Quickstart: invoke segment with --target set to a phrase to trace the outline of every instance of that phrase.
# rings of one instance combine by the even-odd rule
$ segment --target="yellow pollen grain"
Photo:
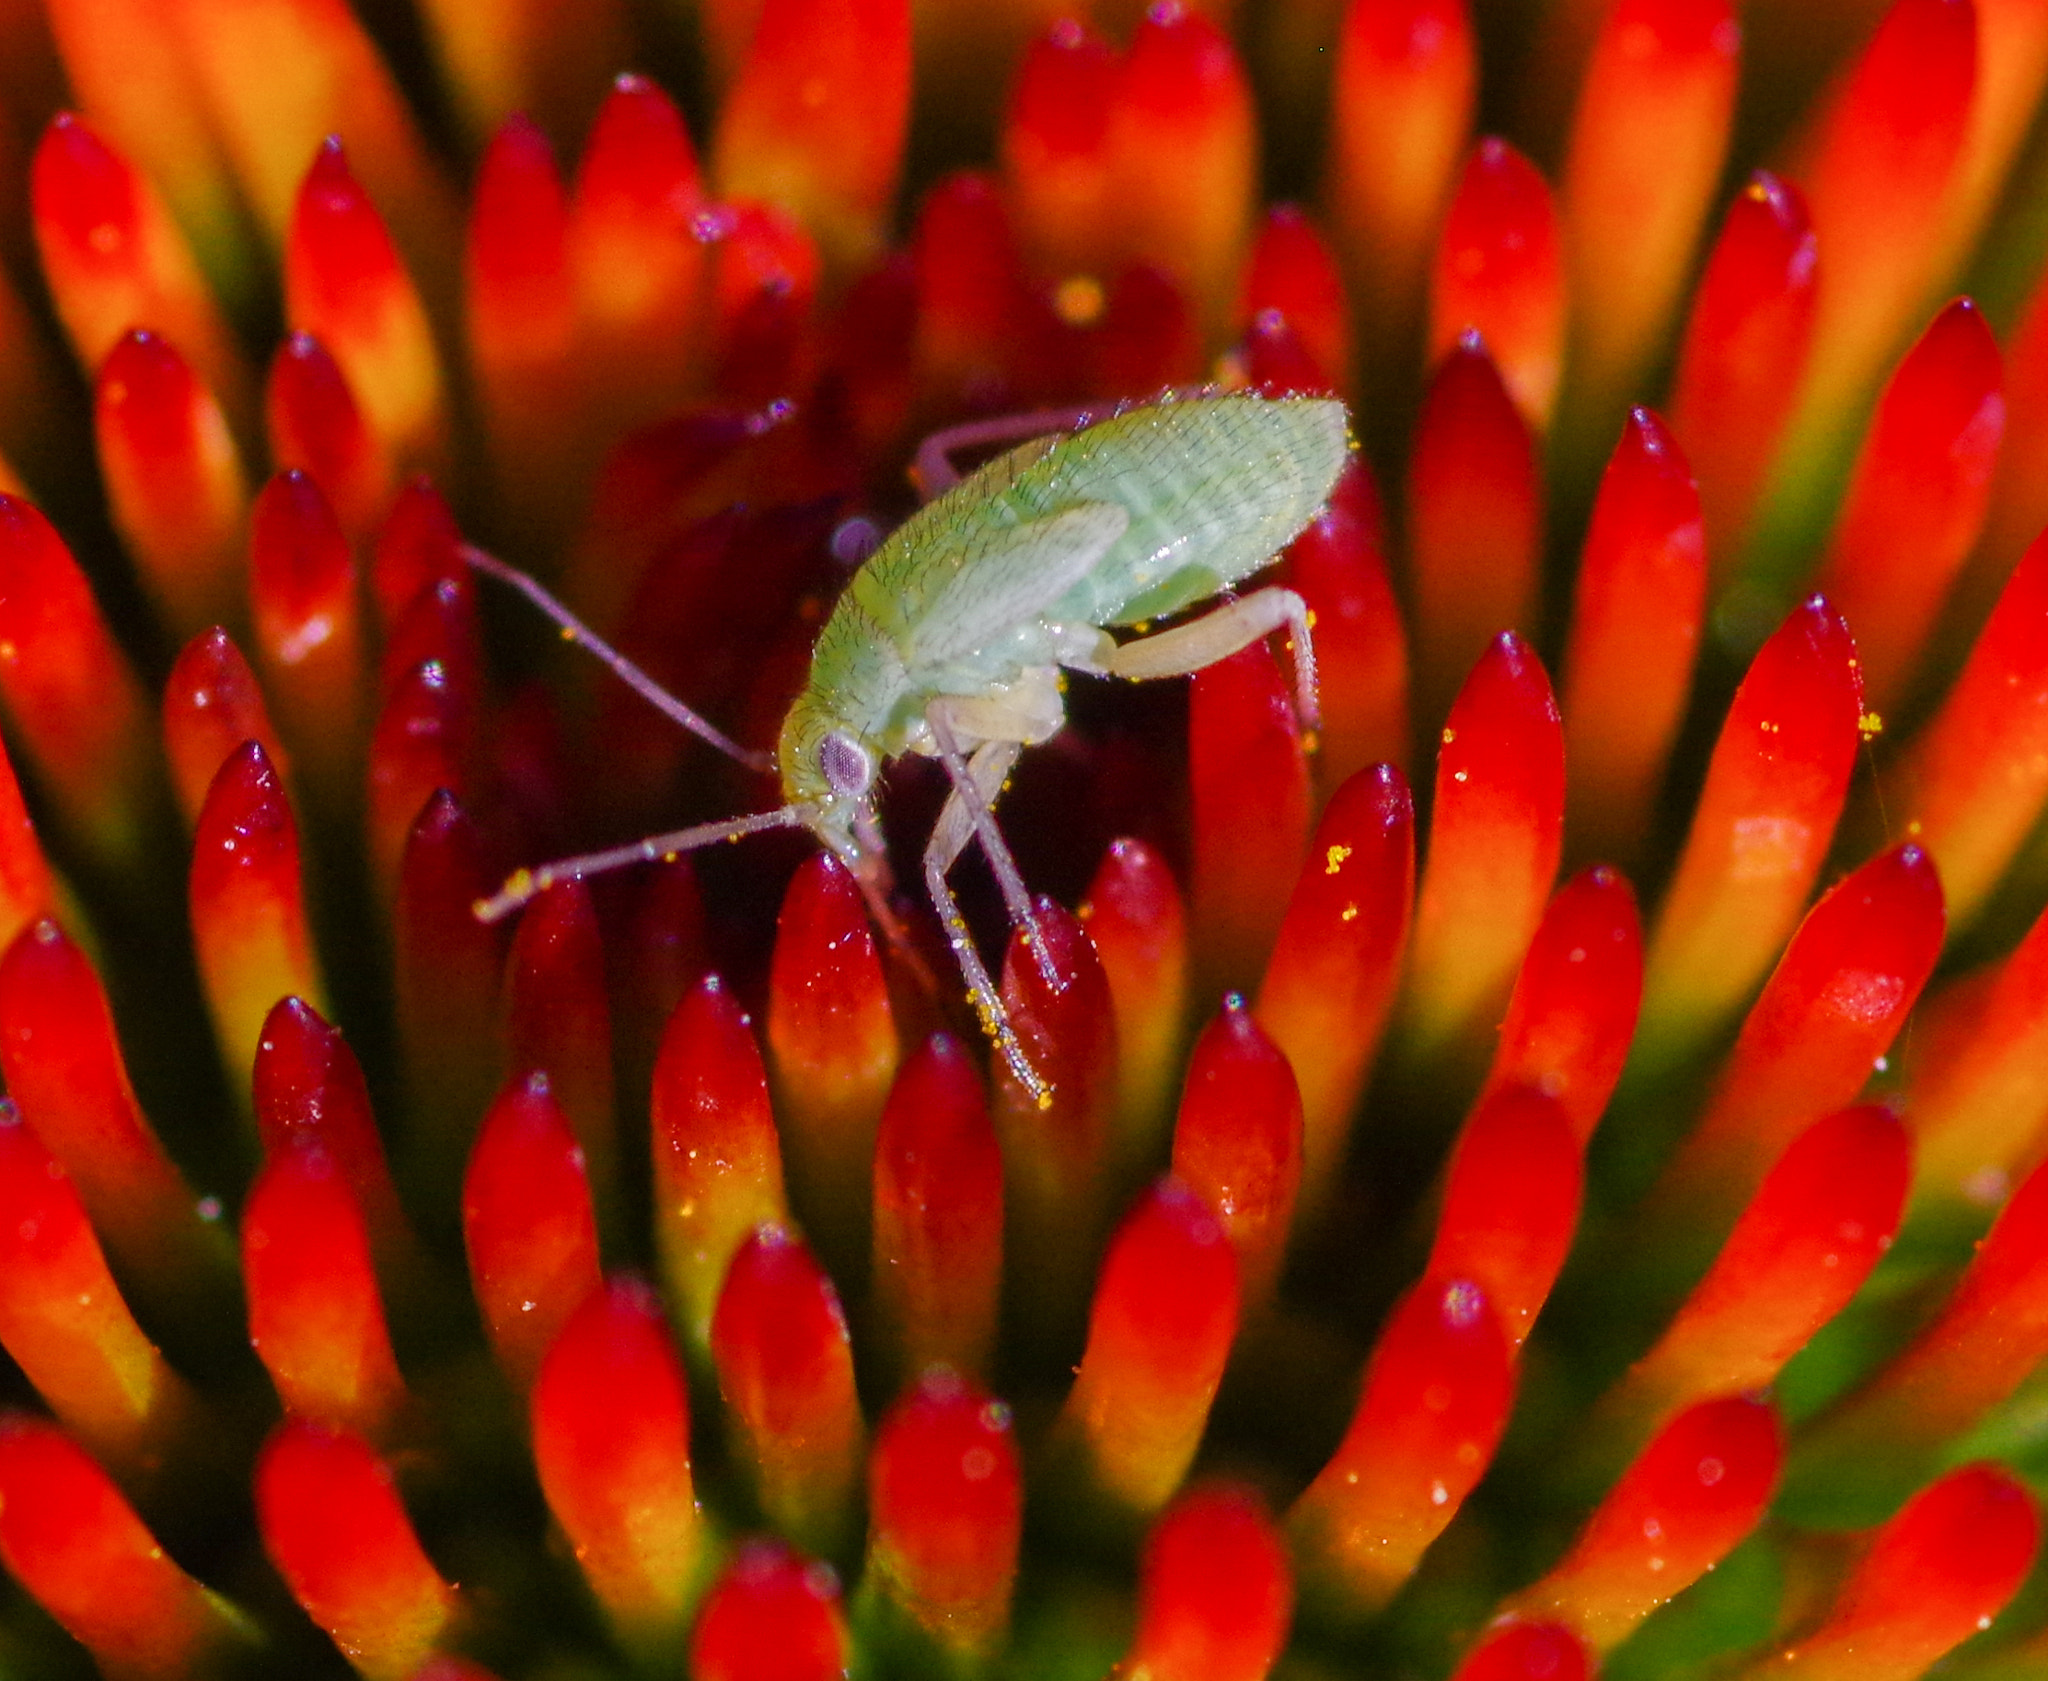
[[[1338,873],[1342,865],[1352,854],[1352,848],[1342,844],[1334,844],[1327,848],[1325,858],[1325,870],[1327,875],[1334,875]]]
[[[1867,711],[1860,716],[1858,722],[1858,730],[1866,740],[1875,737],[1883,731],[1884,722],[1880,714],[1874,711]]]
[[[1354,902],[1346,904],[1340,914],[1340,922],[1347,923],[1356,920],[1359,914],[1359,906]]]
[[[1090,275],[1075,275],[1060,282],[1053,295],[1053,305],[1056,314],[1063,324],[1074,327],[1087,327],[1096,324],[1101,317],[1106,303],[1104,288],[1099,280]]]

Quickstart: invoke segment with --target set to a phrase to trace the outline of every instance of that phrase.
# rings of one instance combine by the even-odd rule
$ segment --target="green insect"
[[[772,761],[736,744],[600,641],[533,580],[474,550],[470,563],[518,588],[665,713],[740,763],[780,774],[785,803],[772,810],[680,830],[517,873],[477,913],[500,918],[564,878],[662,858],[763,829],[806,827],[848,867],[890,937],[902,938],[889,906],[889,876],[875,799],[881,766],[909,751],[939,759],[952,786],[923,854],[924,879],[976,1008],[1016,1078],[1043,1105],[1050,1089],[1030,1063],[959,910],[947,877],[971,838],[980,841],[1007,907],[1051,986],[1059,987],[1026,886],[994,819],[993,806],[1022,749],[1055,735],[1064,721],[1061,669],[1139,680],[1193,673],[1284,627],[1293,636],[1299,715],[1314,725],[1315,683],[1307,607],[1294,591],[1271,585],[1225,601],[1193,620],[1118,642],[1110,630],[1145,626],[1211,600],[1270,563],[1329,498],[1350,453],[1346,412],[1336,399],[1245,394],[1170,396],[1085,424],[1088,415],[1028,416],[958,428],[929,440],[918,458],[921,482],[944,491],[904,522],[857,570],[818,637],[807,684],[788,711]],[[956,483],[949,451],[1030,436]]]

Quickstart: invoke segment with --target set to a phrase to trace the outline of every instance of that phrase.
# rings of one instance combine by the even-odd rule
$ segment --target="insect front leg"
[[[983,742],[963,764],[957,750],[941,744],[941,756],[955,784],[933,827],[923,858],[926,887],[986,1031],[995,1039],[1014,1075],[1036,1101],[1044,1102],[1050,1090],[1030,1064],[960,912],[947,877],[971,838],[980,835],[987,850],[983,824],[994,831],[991,804],[1021,752],[1021,742]],[[1024,924],[1043,972],[1049,962],[1026,897]],[[997,831],[997,845],[1013,879],[1022,887],[1015,865]]]
[[[1190,674],[1221,661],[1284,626],[1291,632],[1296,680],[1298,718],[1304,727],[1313,728],[1319,720],[1315,661],[1306,604],[1296,591],[1273,585],[1224,604],[1192,622],[1118,645],[1104,663],[1108,674],[1134,681]]]

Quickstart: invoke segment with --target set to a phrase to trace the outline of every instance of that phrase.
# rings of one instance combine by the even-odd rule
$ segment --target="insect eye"
[[[832,793],[844,797],[856,797],[866,793],[873,781],[873,765],[869,756],[850,736],[840,731],[832,731],[825,736],[818,749],[819,766]]]

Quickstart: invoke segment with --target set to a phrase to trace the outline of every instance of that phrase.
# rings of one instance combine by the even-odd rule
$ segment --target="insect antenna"
[[[519,909],[562,880],[586,877],[641,863],[670,860],[679,854],[749,834],[772,829],[805,826],[813,808],[800,802],[763,812],[650,836],[634,842],[515,871],[496,894],[475,901],[471,910],[480,921],[492,923]]]
[[[473,569],[516,589],[559,627],[564,639],[583,647],[658,710],[703,741],[749,769],[772,774],[777,767],[771,754],[743,747],[673,695],[593,631],[533,576],[467,543],[460,549],[463,560]]]

